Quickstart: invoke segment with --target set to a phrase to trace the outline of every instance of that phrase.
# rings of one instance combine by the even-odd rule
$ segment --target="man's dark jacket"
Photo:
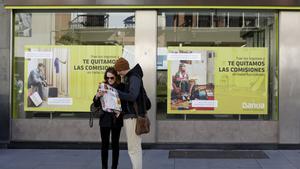
[[[139,64],[138,64],[133,68],[125,75],[124,80],[125,88],[124,92],[118,90],[119,95],[120,99],[124,101],[127,108],[128,109],[124,111],[124,119],[132,118],[136,118],[136,112],[134,106],[135,101],[136,103],[139,115],[144,116],[146,112],[145,107],[142,90],[143,84],[142,80],[143,74],[142,68],[141,68]]]

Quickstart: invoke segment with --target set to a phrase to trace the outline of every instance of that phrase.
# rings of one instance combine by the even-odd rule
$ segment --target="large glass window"
[[[278,71],[276,43],[277,29],[276,25],[277,19],[277,13],[272,11],[240,10],[209,10],[181,11],[158,11],[158,20],[157,81],[157,120],[176,119],[182,120],[209,119],[231,119],[241,120],[245,119],[260,120],[276,120],[278,117],[277,91]],[[237,107],[234,103],[244,99]]]
[[[104,70],[108,67],[113,65],[115,60],[119,57],[124,57],[130,60],[134,57],[134,45],[135,13],[130,11],[90,11],[45,11],[41,12],[37,11],[33,12],[17,11],[14,14],[14,40],[13,63],[13,118],[69,118],[88,117],[89,106],[96,91],[98,83],[102,81]]]

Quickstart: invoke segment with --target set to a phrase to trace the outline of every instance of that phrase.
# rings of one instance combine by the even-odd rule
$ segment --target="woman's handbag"
[[[101,110],[100,112],[100,107],[96,107],[93,102],[90,106],[90,110],[89,123],[90,128],[94,127],[93,126],[93,121],[94,117],[98,114],[100,114]]]

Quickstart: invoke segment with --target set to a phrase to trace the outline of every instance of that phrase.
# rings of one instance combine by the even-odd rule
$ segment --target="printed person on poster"
[[[179,66],[178,72],[174,75],[172,86],[174,90],[173,90],[175,95],[181,97],[182,100],[188,100],[189,98],[189,86],[190,88],[189,81],[189,76],[187,72],[185,63],[180,63]]]
[[[170,86],[170,90],[168,93],[170,101],[168,105],[169,112],[182,113],[189,113],[189,110],[212,110],[215,108],[208,104],[213,103],[214,97],[211,89],[213,88],[213,81],[211,81],[211,74],[213,74],[212,69],[210,64],[209,51],[198,51],[194,53],[190,52],[182,53],[169,53],[168,56],[169,72]]]
[[[43,99],[45,98],[43,94],[43,87],[45,87],[47,86],[47,82],[45,76],[45,65],[42,63],[38,63],[38,65],[36,69],[31,70],[28,79],[28,89],[32,89],[32,94],[35,91],[37,91],[40,97]]]

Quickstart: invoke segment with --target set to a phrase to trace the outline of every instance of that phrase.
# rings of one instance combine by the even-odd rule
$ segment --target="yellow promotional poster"
[[[83,112],[87,112],[100,83],[103,82],[104,77],[103,76],[105,71],[108,67],[113,66],[115,62],[122,54],[122,46],[26,46],[24,52],[25,50],[24,83],[24,111],[60,111]]]
[[[168,76],[168,93],[167,109],[169,114],[267,114],[268,106],[268,48],[252,48],[230,47],[169,47],[167,56]]]

